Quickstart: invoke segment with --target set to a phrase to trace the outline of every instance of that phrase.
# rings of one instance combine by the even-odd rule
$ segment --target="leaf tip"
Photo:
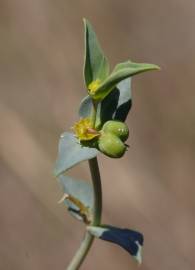
[[[160,72],[161,69],[162,68],[157,65],[153,65],[153,69],[155,70],[159,70]]]
[[[161,69],[158,65],[152,64],[142,64],[145,65],[145,70],[160,70]]]
[[[85,27],[86,23],[87,25],[87,20],[84,16],[82,19]]]
[[[87,30],[91,25],[91,24],[87,18],[83,17],[84,28],[85,27]]]

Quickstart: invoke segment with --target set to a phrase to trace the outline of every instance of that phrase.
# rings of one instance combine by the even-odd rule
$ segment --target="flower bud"
[[[101,133],[103,134],[99,137],[98,144],[99,150],[106,155],[112,158],[119,158],[123,156],[126,150],[126,147],[124,143],[115,135],[111,133],[107,132],[108,133]]]
[[[109,120],[111,121],[107,121],[103,126],[102,130],[106,133],[108,132],[113,134],[120,138],[124,143],[128,138],[129,134],[129,130],[127,125],[124,123],[120,121]]]

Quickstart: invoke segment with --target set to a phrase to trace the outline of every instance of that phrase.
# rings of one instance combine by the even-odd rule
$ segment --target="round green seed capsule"
[[[126,150],[126,147],[124,143],[115,135],[111,133],[107,132],[108,133],[101,133],[103,134],[99,137],[98,144],[99,150],[106,155],[112,158],[119,158],[123,156]]]
[[[120,121],[117,121],[112,120],[108,121],[104,124],[102,129],[105,133],[109,132],[117,136],[118,137],[124,142],[128,139],[129,135],[129,131],[128,126],[124,123]]]

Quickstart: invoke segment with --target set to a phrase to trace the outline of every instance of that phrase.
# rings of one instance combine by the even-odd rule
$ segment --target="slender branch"
[[[67,269],[68,270],[75,270],[79,269],[79,268],[83,262],[93,242],[94,238],[92,235],[87,232],[86,231],[85,236],[78,250],[74,256],[72,260]]]
[[[102,205],[102,193],[101,180],[99,168],[97,159],[96,157],[89,160],[89,165],[93,186],[94,200],[93,211],[93,215],[91,224],[92,226],[96,226],[100,225],[101,221]],[[83,240],[77,252],[73,258],[67,269],[68,270],[78,270],[83,262],[88,253],[89,250],[93,242],[94,238],[89,232],[86,232]],[[92,126],[94,129],[96,120],[97,105],[98,104],[94,103],[93,109],[91,117],[92,122]]]

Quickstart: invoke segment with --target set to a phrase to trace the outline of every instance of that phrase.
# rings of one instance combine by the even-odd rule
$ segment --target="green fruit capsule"
[[[101,133],[103,134],[99,137],[98,144],[99,150],[106,155],[112,158],[119,158],[123,156],[126,150],[126,147],[124,143],[115,135],[107,132],[108,133]]]
[[[108,121],[104,124],[102,129],[105,133],[109,132],[117,136],[118,137],[124,142],[128,139],[129,135],[129,131],[128,126],[124,123],[120,121],[117,121],[112,120]]]

